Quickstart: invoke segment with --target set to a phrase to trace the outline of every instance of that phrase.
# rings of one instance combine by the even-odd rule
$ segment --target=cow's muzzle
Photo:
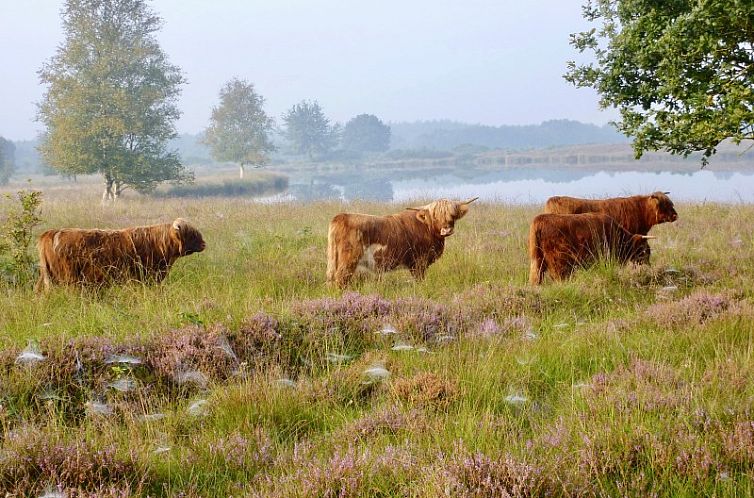
[[[448,227],[446,228],[442,228],[440,231],[440,235],[444,237],[445,237],[449,236],[453,234],[454,230],[452,227]]]

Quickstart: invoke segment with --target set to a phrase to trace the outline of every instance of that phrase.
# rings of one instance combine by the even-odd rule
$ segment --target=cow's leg
[[[531,259],[530,266],[529,283],[532,285],[540,285],[544,278],[544,274],[546,270],[546,265],[544,259],[539,255]]]
[[[50,290],[51,286],[51,278],[47,262],[44,251],[40,247],[39,254],[39,258],[40,262],[39,267],[39,277],[36,283],[35,288],[35,293],[39,293],[43,291],[46,293]]]
[[[47,293],[50,289],[51,285],[50,284],[49,279],[45,274],[41,272],[34,289],[36,294],[43,293],[41,292]]]
[[[345,243],[335,249],[337,252],[337,256],[333,262],[332,273],[335,285],[341,289],[348,286],[357,270],[361,258],[363,254],[363,248],[359,245]]]
[[[547,270],[549,274],[554,281],[563,281],[572,273],[573,269],[572,265],[561,261],[553,263],[547,265]]]
[[[358,259],[354,260],[345,262],[341,262],[335,272],[335,283],[340,289],[347,287],[352,279],[356,271],[358,264]]]
[[[417,282],[423,281],[426,274],[427,266],[419,264],[409,269],[409,271]]]

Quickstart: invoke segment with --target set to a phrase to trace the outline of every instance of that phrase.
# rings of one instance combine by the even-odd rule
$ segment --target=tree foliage
[[[234,162],[240,164],[240,175],[243,179],[244,164],[262,165],[267,161],[267,154],[276,150],[269,137],[275,123],[268,117],[263,108],[264,98],[255,92],[253,84],[237,79],[232,79],[220,90],[220,106],[213,108],[209,126],[205,132],[204,141],[210,146],[213,158],[218,161]]]
[[[14,143],[0,136],[0,185],[7,183],[14,170],[15,164],[15,148]]]
[[[166,142],[176,135],[173,123],[180,115],[176,102],[184,79],[178,67],[170,64],[154,36],[162,24],[161,19],[153,13],[144,0],[66,0],[62,15],[65,40],[51,59],[39,72],[41,81],[49,86],[39,107],[39,118],[47,128],[40,150],[44,159],[61,173],[70,175],[100,173],[105,176],[106,197],[115,198],[127,186],[140,191],[150,191],[163,181],[180,181],[192,178],[182,166],[176,153],[166,149]]]
[[[616,124],[621,131],[635,138],[634,147],[637,157],[647,150],[665,149],[685,156],[695,151],[703,151],[703,164],[713,154],[721,141],[730,138],[737,142],[754,138],[754,3],[750,0],[676,0],[659,2],[655,0],[591,0],[583,7],[584,17],[598,27],[571,36],[571,43],[577,50],[594,55],[594,62],[585,64],[569,63],[566,79],[580,87],[593,87],[600,93],[602,107],[613,106],[620,110],[621,120]]]
[[[31,250],[34,238],[33,233],[36,226],[41,222],[40,211],[42,200],[42,192],[33,190],[20,190],[15,195],[5,194],[5,198],[10,201],[8,210],[1,215],[0,232],[0,280],[18,284],[29,283],[33,278],[36,259]]]
[[[391,132],[390,127],[386,125],[374,115],[366,114],[362,114],[353,118],[347,122],[343,129],[341,143],[342,148],[346,150],[362,152],[382,152],[388,150],[390,143]]]
[[[285,136],[289,141],[296,153],[309,155],[310,160],[316,154],[324,154],[336,147],[341,129],[336,125],[332,125],[317,102],[303,101],[296,104],[283,115],[283,121],[285,125]]]

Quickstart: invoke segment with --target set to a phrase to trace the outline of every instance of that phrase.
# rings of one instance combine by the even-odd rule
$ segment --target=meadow
[[[161,286],[132,284],[95,291],[60,289],[37,296],[30,287],[0,287],[0,493],[4,496],[216,496],[293,497],[412,496],[751,496],[754,492],[754,292],[754,205],[678,204],[679,221],[653,228],[652,266],[622,268],[608,262],[577,273],[567,282],[533,288],[528,285],[527,226],[539,207],[475,203],[421,283],[404,271],[363,278],[345,293],[324,284],[327,223],[341,210],[385,214],[401,208],[397,205],[369,203],[262,204],[240,199],[168,199],[131,196],[102,207],[93,188],[46,190],[38,232],[50,227],[120,227],[188,219],[203,231],[207,250],[179,260]]]

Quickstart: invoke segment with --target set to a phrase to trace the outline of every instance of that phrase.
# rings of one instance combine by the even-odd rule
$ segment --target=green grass
[[[747,496],[754,492],[754,362],[752,306],[754,205],[679,205],[679,222],[653,228],[652,267],[634,268],[603,264],[575,274],[571,280],[534,289],[528,286],[527,232],[536,207],[475,204],[447,243],[445,254],[418,284],[404,271],[363,278],[351,290],[387,299],[390,311],[362,311],[378,301],[340,293],[324,286],[327,221],[342,210],[383,214],[397,209],[386,204],[258,204],[239,200],[125,199],[113,206],[99,207],[94,193],[84,189],[79,202],[66,202],[62,193],[50,193],[43,209],[44,227],[119,227],[187,218],[203,231],[207,251],[179,260],[163,286],[129,285],[94,292],[60,288],[42,297],[25,288],[0,288],[0,492],[38,495],[51,484],[105,496],[439,496],[553,495],[558,496]],[[172,365],[181,338],[194,351],[181,359],[206,376],[207,386],[176,385],[159,365]],[[102,347],[132,347],[146,363],[132,370],[102,363]],[[31,341],[39,343],[47,359],[32,368],[14,364],[16,354]],[[258,338],[249,318],[261,312],[276,320],[280,338]],[[242,364],[226,361],[213,342],[218,335],[228,338]],[[85,403],[101,397],[114,409],[110,416],[88,415]],[[125,376],[138,380],[137,390],[119,394],[107,384]],[[387,380],[370,382],[362,372],[379,363],[391,373]],[[485,319],[493,319],[499,330],[489,338],[475,333]],[[205,415],[187,415],[188,405],[207,399]],[[396,341],[427,348],[428,352],[391,350]],[[387,323],[399,330],[397,338],[373,333]],[[329,362],[328,352],[353,356],[342,363]],[[161,420],[141,421],[144,413],[165,413]],[[76,374],[74,351],[79,351],[83,369]],[[280,378],[293,379],[295,387],[280,384]]]

